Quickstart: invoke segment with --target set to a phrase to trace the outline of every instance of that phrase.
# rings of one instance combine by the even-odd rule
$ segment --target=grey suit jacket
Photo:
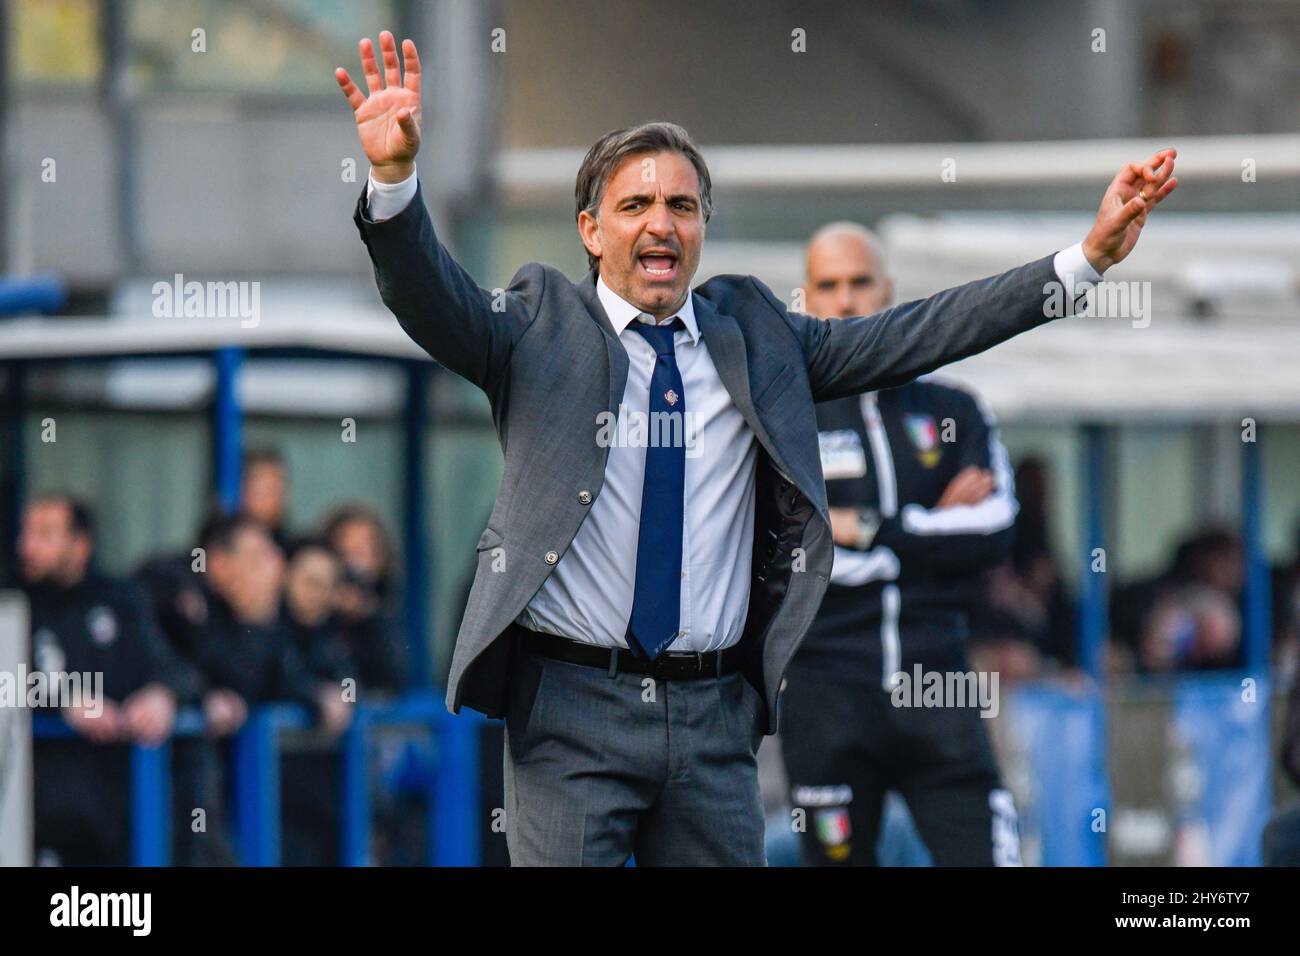
[[[599,413],[617,414],[628,371],[628,358],[597,297],[594,270],[575,284],[553,267],[534,262],[521,267],[504,293],[496,297],[479,287],[439,243],[420,194],[399,215],[376,224],[367,218],[364,191],[353,218],[369,251],[382,297],[407,333],[443,366],[474,383],[487,394],[505,460],[501,488],[478,546],[478,567],[454,649],[446,703],[456,713],[463,704],[492,716],[502,716],[513,641],[499,638],[541,587],[570,544],[603,486],[607,450],[597,442]],[[752,583],[744,636],[748,677],[765,699],[765,733],[776,732],[781,679],[824,594],[832,563],[832,545],[813,403],[900,384],[1049,321],[1044,287],[1057,281],[1050,256],[1018,268],[873,315],[830,322],[791,312],[760,282],[749,276],[720,275],[694,289],[699,329],[723,384],[759,442]]]

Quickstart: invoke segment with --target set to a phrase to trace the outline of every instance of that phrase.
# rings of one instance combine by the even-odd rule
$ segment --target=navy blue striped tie
[[[678,317],[670,323],[655,326],[635,320],[630,327],[644,337],[657,353],[650,385],[646,458],[638,540],[634,598],[628,633],[628,647],[653,661],[677,637],[680,623],[681,569],[684,512],[685,444],[685,391],[674,354],[673,333],[686,327]],[[667,445],[655,439],[669,436]]]

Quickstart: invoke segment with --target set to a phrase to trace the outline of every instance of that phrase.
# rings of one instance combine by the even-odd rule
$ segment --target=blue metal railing
[[[341,864],[360,867],[370,862],[371,807],[368,751],[377,729],[414,725],[432,732],[437,748],[436,772],[430,774],[426,796],[430,826],[427,863],[442,866],[469,866],[481,864],[478,740],[485,719],[469,710],[456,717],[446,711],[436,691],[417,691],[384,705],[356,705],[351,726],[338,743],[342,769],[340,798]],[[301,706],[277,704],[254,708],[234,741],[235,838],[242,864],[254,866],[276,866],[280,860],[280,732],[311,729],[311,716]],[[154,747],[133,744],[130,749],[131,864],[135,866],[165,866],[171,863],[171,740]],[[76,738],[76,733],[56,714],[35,714],[32,734],[38,738]],[[200,711],[187,708],[178,715],[172,738],[202,736],[206,724]]]

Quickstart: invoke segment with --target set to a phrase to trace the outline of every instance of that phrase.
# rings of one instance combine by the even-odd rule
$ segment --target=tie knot
[[[674,355],[673,338],[675,332],[686,328],[680,317],[674,317],[671,322],[657,325],[642,321],[640,316],[631,326],[637,333],[641,334],[654,349],[657,355]]]

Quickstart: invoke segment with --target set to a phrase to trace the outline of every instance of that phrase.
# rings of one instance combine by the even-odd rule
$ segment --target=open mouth
[[[642,254],[637,258],[641,268],[646,275],[655,280],[671,279],[676,273],[678,259],[676,254],[668,250],[653,250]]]

